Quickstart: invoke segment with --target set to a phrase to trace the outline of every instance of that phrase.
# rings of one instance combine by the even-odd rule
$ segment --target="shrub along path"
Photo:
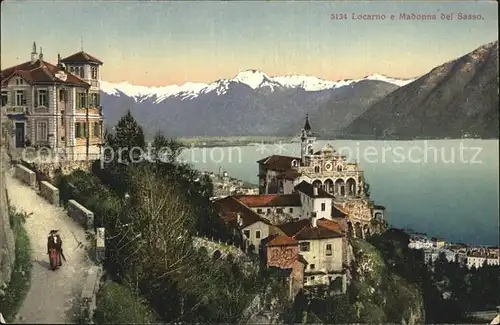
[[[10,203],[18,209],[32,215],[26,220],[25,228],[30,238],[32,249],[32,261],[31,284],[30,289],[16,319],[16,323],[66,323],[71,322],[72,310],[79,298],[85,281],[86,271],[90,265],[85,248],[81,245],[86,243],[86,237],[83,228],[68,217],[64,210],[48,203],[32,189],[13,177],[10,171],[6,178]],[[58,229],[62,238],[64,254],[67,259],[63,266],[55,271],[49,270],[49,262],[47,252],[47,237],[51,229]]]

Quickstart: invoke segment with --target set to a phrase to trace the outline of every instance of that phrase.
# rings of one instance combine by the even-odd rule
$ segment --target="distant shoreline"
[[[258,136],[254,137],[248,136],[250,137],[228,137],[226,138],[222,137],[215,139],[212,137],[203,138],[199,137],[195,138],[179,138],[178,140],[184,145],[188,147],[205,147],[203,148],[220,147],[247,146],[254,144],[266,144],[280,142],[289,143],[298,138],[294,137],[270,137]],[[318,137],[317,140],[322,141],[333,141],[337,140],[356,141],[411,141],[434,140],[498,140],[500,138],[476,138],[472,137],[456,138],[430,138],[432,137],[424,138],[384,138],[354,137],[331,136],[333,137]]]

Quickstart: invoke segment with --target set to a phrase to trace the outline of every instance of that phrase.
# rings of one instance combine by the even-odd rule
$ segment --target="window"
[[[93,136],[96,137],[100,137],[101,133],[101,126],[100,122],[94,122],[93,132]]]
[[[65,111],[61,111],[61,125],[64,126],[65,124],[65,116],[64,118]]]
[[[320,171],[320,167],[319,166],[315,166],[314,168],[314,172],[317,173],[321,172]]]
[[[266,210],[267,214],[270,214],[271,212],[271,210],[269,208]]]
[[[310,243],[308,242],[301,242],[300,245],[300,250],[301,252],[305,252],[310,251]]]
[[[84,78],[84,67],[80,66],[76,66],[75,68],[74,66],[74,71],[73,71],[73,67],[70,68],[70,72],[73,72],[73,73],[81,78]]]
[[[91,78],[95,80],[98,79],[98,68],[96,67],[91,67]]]
[[[258,214],[262,214],[263,210],[262,212],[262,209],[258,208],[257,211]]]
[[[37,95],[35,105],[35,107],[44,106],[44,107],[48,107],[48,99],[47,90],[43,89],[39,89],[38,91],[37,89]]]
[[[281,208],[277,208],[276,211],[278,213],[283,213],[283,209]]]
[[[325,211],[326,209],[326,204],[325,203],[321,203],[321,211]]]
[[[69,69],[70,72],[73,73],[74,73],[75,70],[73,66],[70,66]]]
[[[310,264],[310,269],[313,270],[315,269],[315,264]]]
[[[90,103],[91,107],[99,107],[100,105],[100,101],[99,94],[94,93],[92,94],[91,95],[91,101]]]
[[[16,81],[16,85],[23,85],[24,84],[24,80],[21,78],[17,78]]]
[[[294,209],[293,211],[293,208],[289,208],[289,213],[293,213]]]
[[[37,140],[42,141],[47,141],[47,122],[43,121],[37,121],[36,126],[36,136]]]
[[[8,101],[8,96],[7,91],[1,91],[1,100],[0,98],[1,105],[2,107],[7,105]]]
[[[21,106],[25,104],[26,103],[25,99],[24,92],[23,90],[16,90],[16,106]]]
[[[87,94],[85,93],[78,93],[77,96],[77,103],[76,107],[79,108],[86,108],[87,106]]]
[[[314,281],[315,279],[315,278],[313,275],[311,278],[310,276],[310,281]]]
[[[244,235],[246,238],[250,238],[250,231],[248,230],[244,230]]]
[[[328,256],[332,256],[332,246],[331,244],[327,244],[326,247],[326,251],[325,255]]]
[[[257,230],[255,235],[256,239],[260,239],[261,238],[261,234],[260,230]]]
[[[66,91],[64,89],[60,89],[59,92],[59,101],[64,102],[66,101]]]
[[[78,138],[85,138],[86,136],[86,123],[77,122],[75,125],[75,137]]]

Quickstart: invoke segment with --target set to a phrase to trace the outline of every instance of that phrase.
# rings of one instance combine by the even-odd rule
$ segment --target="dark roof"
[[[276,155],[272,155],[272,156],[267,157],[256,162],[260,165],[263,166],[267,169],[272,170],[283,172],[290,170],[292,166],[292,161],[296,159],[299,164],[300,162],[300,158],[287,156]]]
[[[16,66],[10,67],[1,71],[0,76],[2,80],[2,85],[7,84],[11,78],[18,76],[22,78],[30,84],[37,84],[42,83],[49,84],[58,83],[70,85],[75,85],[85,87],[89,87],[90,85],[76,76],[66,71],[63,72],[68,76],[65,81],[61,80],[56,77],[56,73],[63,71],[55,65],[39,59],[34,62],[28,61]]]
[[[301,202],[298,193],[292,194],[278,194],[256,195],[244,195],[234,196],[234,198],[241,202],[248,207],[254,208],[261,207],[278,207],[297,206],[301,206]]]
[[[381,205],[374,205],[373,209],[374,207],[374,209],[385,210],[385,207]]]
[[[343,212],[333,205],[332,206],[332,211],[331,216],[334,218],[343,218],[347,216],[347,214]]]
[[[305,219],[288,223],[276,226],[289,237],[291,237],[297,240],[306,240],[323,239],[343,237],[344,235],[344,231],[340,225],[333,221],[326,219],[322,218],[317,220],[317,227],[313,227],[310,219]]]
[[[333,196],[325,191],[321,188],[318,188],[318,194],[314,196],[314,186],[306,181],[302,181],[302,182],[295,186],[295,190],[303,193],[312,198],[333,198]]]
[[[61,60],[61,62],[66,63],[92,63],[101,65],[104,63],[93,56],[83,51],[80,51],[65,58]]]
[[[233,227],[241,229],[260,221],[267,224],[271,224],[267,220],[262,218],[256,213],[246,206],[239,201],[234,198],[229,196],[225,198],[218,200],[214,202],[214,206],[220,213],[225,221]],[[239,213],[242,221],[240,226],[237,221]]]
[[[311,129],[311,128],[308,118],[308,114],[306,114],[306,118],[304,128],[305,131],[310,131]]]
[[[302,175],[301,174],[301,173],[291,170],[278,174],[279,179],[280,177],[289,180],[294,180]]]

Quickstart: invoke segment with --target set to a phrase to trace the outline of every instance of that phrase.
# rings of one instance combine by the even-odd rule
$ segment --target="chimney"
[[[43,60],[43,56],[42,47],[40,47],[40,51],[39,58],[41,60]]]
[[[36,44],[34,41],[33,44],[31,55],[31,63],[35,63],[37,59],[37,55]]]
[[[317,186],[313,186],[313,196],[318,196],[318,187]]]
[[[317,212],[312,212],[311,215],[311,223],[313,227],[317,227]]]

